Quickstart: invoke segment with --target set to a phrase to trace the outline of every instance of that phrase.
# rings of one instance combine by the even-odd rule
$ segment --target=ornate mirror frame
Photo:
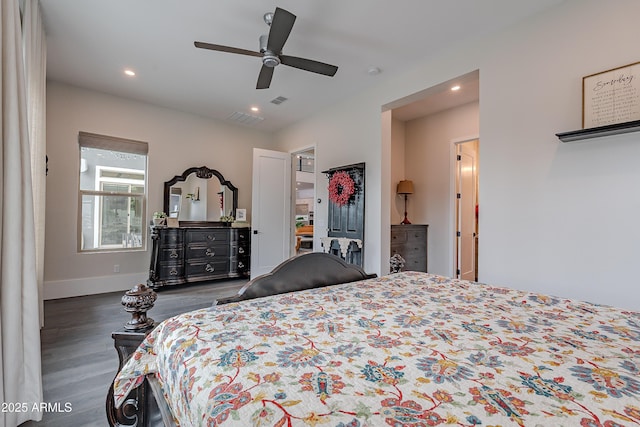
[[[185,170],[181,175],[176,175],[171,180],[164,182],[164,202],[163,206],[164,212],[169,212],[170,204],[170,188],[177,183],[180,182],[186,181],[191,174],[195,174],[196,178],[209,179],[217,177],[221,185],[227,186],[233,195],[232,208],[232,215],[235,219],[236,211],[238,204],[238,190],[231,182],[226,180],[221,173],[214,169],[211,169],[205,166],[200,167],[192,167]],[[209,221],[180,221],[181,224],[188,225],[209,224],[213,222]]]

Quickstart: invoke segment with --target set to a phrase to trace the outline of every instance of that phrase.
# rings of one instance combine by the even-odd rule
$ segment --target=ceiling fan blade
[[[226,46],[196,41],[194,43],[195,47],[200,48],[231,53],[261,57],[263,56],[262,53],[254,51]]]
[[[263,65],[260,71],[257,82],[256,89],[265,89],[269,88],[272,79],[274,68]]]
[[[267,45],[267,49],[277,55],[281,52],[284,45],[291,31],[297,16],[285,10],[277,7],[274,14],[270,28]]]
[[[329,76],[334,76],[339,68],[336,66],[313,60],[297,57],[284,55],[280,55],[279,57],[282,64],[308,71]]]

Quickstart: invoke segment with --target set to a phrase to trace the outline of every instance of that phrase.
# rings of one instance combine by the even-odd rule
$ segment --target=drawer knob
[[[215,240],[215,235],[209,235],[211,234],[207,235],[207,239],[212,241]]]
[[[239,247],[238,249],[238,253],[240,254],[244,254],[245,252],[244,248],[243,247]]]
[[[176,276],[178,274],[177,269],[173,268],[169,271],[169,275],[174,276]]]
[[[207,248],[206,252],[205,250],[205,255],[211,257],[215,256],[215,251],[209,248]]]
[[[214,271],[215,270],[214,267],[209,264],[206,264],[205,270],[210,273]]]
[[[239,262],[238,264],[238,268],[242,269],[242,268],[246,267],[245,266],[243,262]]]
[[[174,249],[169,256],[171,258],[178,258],[178,254],[176,250]]]

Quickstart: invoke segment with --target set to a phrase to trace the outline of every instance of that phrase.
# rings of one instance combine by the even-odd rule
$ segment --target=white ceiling
[[[65,0],[41,0],[47,43],[47,79],[222,120],[237,112],[259,116],[265,119],[251,126],[271,133],[304,118],[389,76],[403,71],[457,42],[498,30],[561,2],[562,0],[312,0],[303,1],[289,0]],[[336,76],[332,78],[281,65],[276,67],[271,88],[257,91],[255,85],[261,65],[260,58],[198,49],[193,46],[195,40],[258,51],[258,36],[268,33],[269,28],[263,21],[263,13],[275,10],[276,5],[298,16],[283,53],[288,55],[304,57],[340,66]],[[269,102],[280,95],[289,100],[278,106]],[[383,72],[375,77],[366,72],[372,67],[379,67]],[[123,75],[124,68],[131,68],[138,74],[133,78]],[[260,113],[251,113],[250,106],[260,107]]]

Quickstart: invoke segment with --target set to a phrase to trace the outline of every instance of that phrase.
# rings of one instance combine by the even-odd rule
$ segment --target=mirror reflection
[[[237,202],[237,189],[217,171],[204,167],[187,169],[181,176],[177,176],[165,183],[165,211],[170,218],[176,218],[181,222],[217,222],[224,216],[234,216]]]
[[[199,178],[192,173],[184,182],[177,183],[170,187],[169,212],[166,213],[172,218],[178,218],[179,221],[219,221],[222,216],[228,215],[232,215],[233,209],[233,195],[230,189],[216,180]]]

